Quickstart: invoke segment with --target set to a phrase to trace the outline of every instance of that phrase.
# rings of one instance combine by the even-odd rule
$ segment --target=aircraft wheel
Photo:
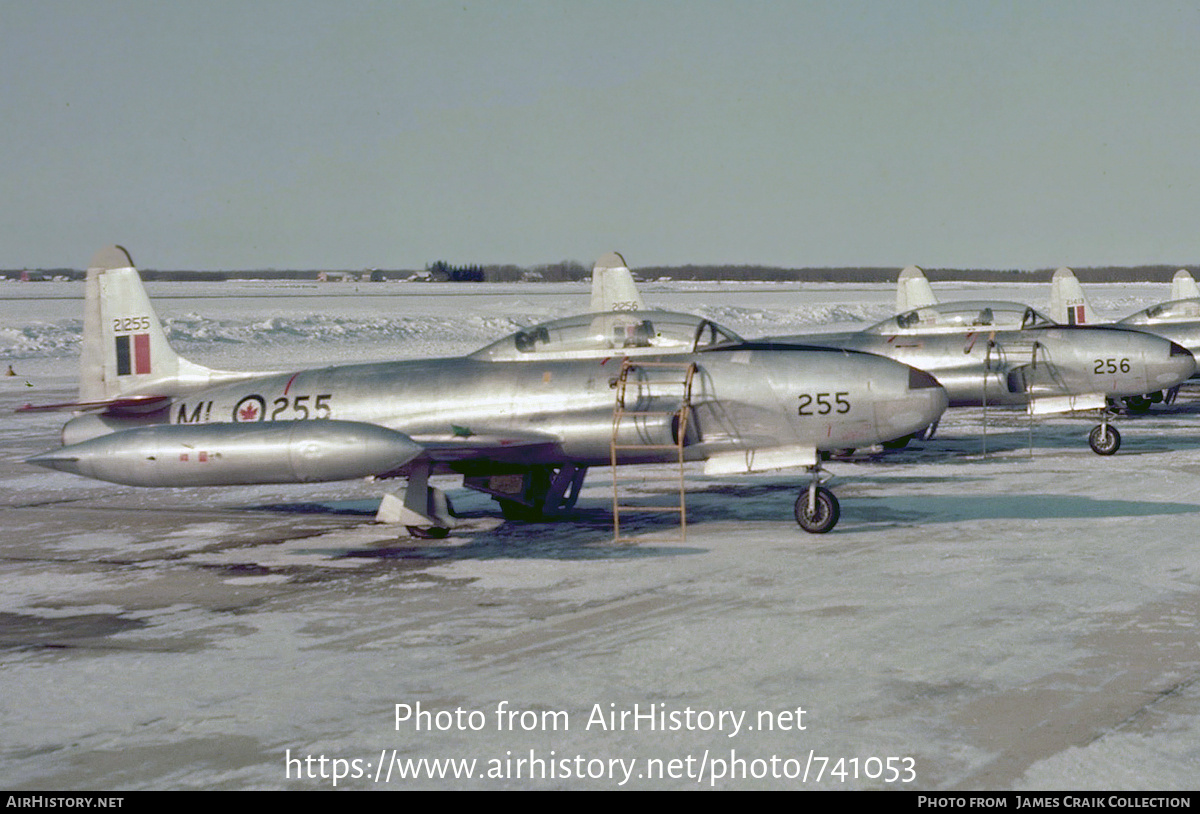
[[[801,492],[795,504],[794,510],[796,519],[801,528],[810,533],[819,534],[828,532],[836,525],[840,517],[840,505],[832,492],[824,487],[818,487],[816,491],[815,512],[809,512],[809,493],[807,489]]]
[[[1145,396],[1133,396],[1126,399],[1127,409],[1132,413],[1145,413],[1149,411],[1151,407],[1151,399]]]
[[[1120,434],[1114,426],[1097,425],[1091,432],[1089,436],[1089,444],[1095,453],[1099,455],[1112,455],[1119,449],[1121,442]]]
[[[441,539],[446,538],[449,534],[450,529],[446,527],[428,527],[406,526],[410,536],[416,539]]]
[[[525,522],[537,522],[544,519],[542,512],[535,508],[516,501],[496,498],[503,516],[506,520]]]

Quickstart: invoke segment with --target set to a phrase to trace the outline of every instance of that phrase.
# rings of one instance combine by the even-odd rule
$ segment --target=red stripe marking
[[[291,386],[295,379],[299,374],[298,372],[292,376],[289,380],[283,392],[284,395],[287,395],[289,391]]]
[[[134,343],[135,373],[140,374],[147,374],[151,372],[150,344],[150,338],[148,334],[140,334],[133,337]]]

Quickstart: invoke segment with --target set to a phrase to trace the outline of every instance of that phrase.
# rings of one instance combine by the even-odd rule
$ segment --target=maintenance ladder
[[[684,451],[692,408],[692,387],[697,365],[693,362],[634,361],[626,356],[615,384],[616,394],[610,455],[613,477],[613,520],[614,542],[628,542],[634,538],[621,538],[620,522],[621,512],[656,512],[677,513],[679,517],[680,541],[686,540],[686,494],[684,478]],[[644,477],[639,483],[652,480],[678,484],[678,501],[659,505],[623,505],[617,464],[621,452],[660,452],[674,449],[677,473],[674,468],[666,475]],[[672,437],[673,443],[657,443],[653,437],[655,428],[661,430],[664,426]],[[622,438],[621,430],[632,421],[635,428],[631,438]],[[662,402],[665,398],[675,405],[673,409],[663,409]],[[628,500],[631,480],[625,483]],[[645,403],[652,409],[637,409]]]

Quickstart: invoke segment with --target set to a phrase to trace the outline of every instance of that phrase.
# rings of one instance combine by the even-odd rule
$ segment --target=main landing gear
[[[1120,433],[1109,424],[1113,415],[1122,413],[1137,414],[1148,412],[1153,404],[1172,405],[1176,400],[1180,389],[1178,385],[1169,389],[1155,392],[1141,396],[1126,397],[1118,401],[1110,399],[1106,408],[1101,411],[1101,423],[1092,430],[1089,436],[1089,444],[1096,454],[1107,456],[1116,453],[1122,443]]]
[[[470,475],[464,476],[464,486],[490,495],[498,504],[505,519],[526,522],[540,522],[571,509],[576,503],[587,471],[586,467],[567,464],[560,466],[534,466],[516,467],[504,474]],[[412,537],[420,539],[439,539],[447,537],[455,524],[453,508],[443,490],[427,485],[432,466],[426,461],[412,464],[403,497],[391,494],[384,495],[375,522],[403,524]]]
[[[587,471],[587,467],[565,464],[561,466],[529,466],[499,475],[469,475],[464,478],[465,487],[490,495],[498,503],[504,517],[508,520],[524,522],[539,522],[570,510],[576,503]]]
[[[411,536],[418,539],[444,539],[455,525],[453,509],[446,494],[440,489],[427,485],[432,465],[427,461],[419,461],[412,465],[403,497],[392,494],[384,494],[375,518],[376,522],[405,525]]]
[[[811,478],[808,488],[800,493],[795,503],[794,510],[796,520],[802,529],[812,534],[821,534],[832,530],[840,518],[840,506],[832,491],[820,484],[829,477],[823,476],[821,468],[819,464],[809,467]]]

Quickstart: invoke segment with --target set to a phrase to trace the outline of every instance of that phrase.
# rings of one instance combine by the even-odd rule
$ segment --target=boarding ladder
[[[686,492],[684,478],[684,454],[692,408],[692,390],[696,367],[695,362],[638,361],[625,357],[614,387],[616,392],[610,450],[613,478],[613,529],[615,542],[629,542],[632,538],[621,538],[621,512],[654,512],[675,513],[679,516],[680,541],[686,540]],[[672,499],[669,503],[632,505],[621,502],[630,498],[632,481],[618,479],[618,459],[661,457],[672,449],[674,453],[669,472],[665,475],[649,475],[637,481],[639,485],[652,480],[678,485],[678,500],[674,499],[675,487],[663,492]],[[664,432],[671,442],[664,443]]]
[[[1037,369],[1041,344],[1035,340],[1019,341],[1011,341],[1002,346],[992,338],[988,338],[985,354],[982,395],[982,453],[985,457],[988,453],[987,441],[988,427],[988,398],[989,376],[995,375],[998,389],[1008,389],[1007,374],[1011,369],[1005,359],[1020,359],[1027,354],[1030,361],[1025,375],[1032,375]],[[1033,457],[1033,433],[1035,417],[1031,406],[1027,409],[1028,419],[1028,436],[1029,456]],[[1028,382],[1027,390],[1033,382]]]

